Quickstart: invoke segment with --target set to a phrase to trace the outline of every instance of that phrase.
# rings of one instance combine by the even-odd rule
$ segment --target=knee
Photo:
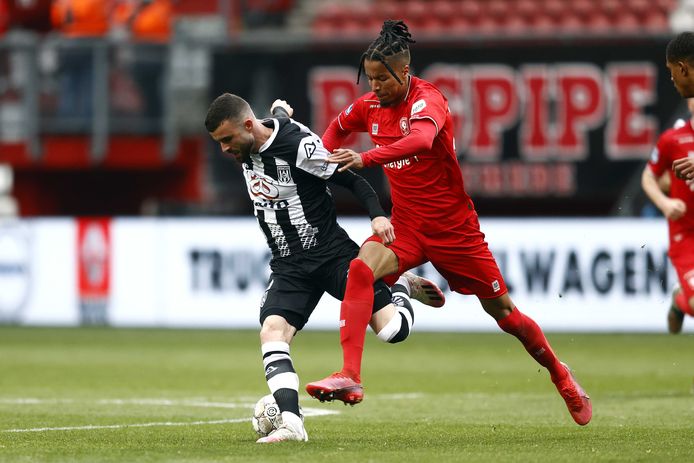
[[[507,294],[495,299],[490,299],[480,300],[484,310],[497,321],[507,317],[514,310],[514,305],[510,298]]]
[[[276,315],[271,315],[264,320],[260,331],[260,339],[261,343],[276,341],[283,341],[289,343],[293,334],[291,327],[285,319]]]

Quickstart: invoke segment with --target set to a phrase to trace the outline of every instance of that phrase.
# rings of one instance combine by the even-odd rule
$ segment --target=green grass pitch
[[[307,397],[302,386],[337,369],[341,358],[337,332],[303,332],[293,341],[292,356],[302,383],[301,404],[305,411],[309,442],[258,445],[249,421],[253,402],[266,393],[257,332],[212,330],[61,329],[0,327],[0,461],[5,462],[337,462],[464,462],[694,461],[693,335],[640,334],[548,334],[559,356],[570,365],[593,400],[594,420],[584,428],[574,424],[544,369],[540,370],[515,339],[507,334],[415,333],[402,345],[385,345],[368,333],[363,376],[366,392],[365,402],[354,407],[318,402]]]

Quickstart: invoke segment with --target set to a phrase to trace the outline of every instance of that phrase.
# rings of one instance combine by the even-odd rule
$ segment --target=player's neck
[[[255,142],[252,148],[252,153],[258,153],[260,149],[268,140],[271,136],[275,129],[268,127],[256,120],[253,127],[253,134]]]

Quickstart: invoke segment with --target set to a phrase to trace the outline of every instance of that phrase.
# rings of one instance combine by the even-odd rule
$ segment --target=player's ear
[[[248,131],[250,132],[252,130],[253,126],[253,120],[249,118],[244,121],[244,128]]]
[[[681,73],[683,76],[687,76],[688,75],[690,71],[689,67],[689,63],[685,61],[678,61],[678,65]]]

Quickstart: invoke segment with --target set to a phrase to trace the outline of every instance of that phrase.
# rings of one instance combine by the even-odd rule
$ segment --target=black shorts
[[[299,331],[303,328],[325,291],[336,299],[343,300],[350,262],[358,255],[359,246],[349,238],[340,236],[323,246],[312,249],[300,255],[274,259],[270,263],[272,271],[266,291],[261,301],[260,324],[270,315],[280,315]],[[374,284],[374,312],[388,305],[391,300],[390,288],[380,280]]]

